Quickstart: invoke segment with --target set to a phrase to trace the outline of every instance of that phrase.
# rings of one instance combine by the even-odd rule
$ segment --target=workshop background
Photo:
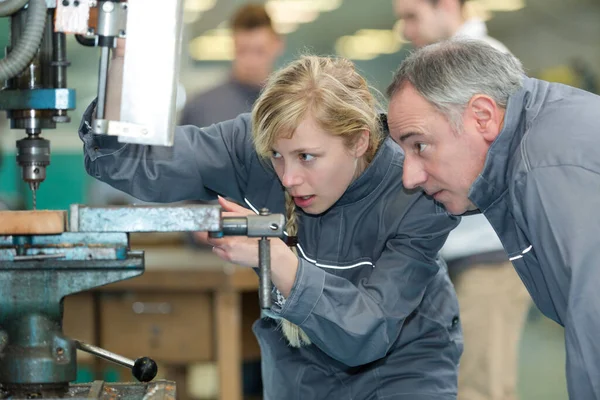
[[[600,0],[472,0],[472,10],[486,17],[490,35],[501,41],[521,60],[530,75],[595,91],[595,81],[600,72]],[[377,90],[384,91],[395,69],[409,48],[394,29],[395,23],[391,0],[270,0],[278,11],[275,19],[281,31],[285,33],[286,51],[279,64],[283,64],[306,52],[321,54],[338,54],[352,59]],[[44,132],[44,136],[51,140],[52,156],[47,179],[39,188],[38,209],[68,209],[69,204],[87,202],[90,180],[83,168],[82,146],[76,133],[82,112],[95,96],[99,54],[98,49],[82,47],[70,36],[68,42],[68,58],[71,62],[68,72],[68,87],[76,89],[78,109],[70,113],[72,122]],[[227,79],[232,47],[226,29],[226,22],[233,9],[245,2],[232,0],[186,0],[184,40],[180,79],[182,89],[179,97],[182,104],[194,94],[206,90]],[[522,399],[562,400],[567,398],[564,367],[565,359],[562,328],[532,309],[525,330],[520,349],[519,388]],[[0,144],[3,154],[3,162],[0,166],[0,198],[14,208],[30,208],[30,193],[21,180],[15,162],[15,141],[24,136],[23,132],[9,129],[5,114],[0,114]],[[192,362],[179,366],[178,373],[186,378],[186,386],[177,388],[193,398],[214,396],[218,388],[213,382],[218,373],[212,362]],[[203,307],[191,309],[187,320],[199,319],[197,326],[173,327],[175,333],[194,328],[199,335],[207,329],[201,318],[210,316],[212,303],[221,301],[227,303],[227,298],[213,298]],[[0,48],[4,49],[8,42],[8,18],[0,19]],[[119,369],[105,367],[103,378],[108,380],[121,378]],[[171,238],[161,243],[167,247],[172,240],[173,251],[182,246],[176,239]],[[575,62],[585,67],[583,75],[572,68]],[[164,313],[160,302],[153,301],[157,314]],[[253,302],[254,298],[251,291],[242,301]],[[160,329],[150,324],[147,329],[154,329],[154,335],[160,335]],[[91,379],[83,367],[81,379]],[[133,333],[127,337],[133,342],[137,340]],[[111,307],[118,307],[120,303],[114,300]],[[211,349],[198,349],[200,354]],[[156,48],[156,56],[160,57],[160,49]],[[118,323],[119,316],[110,321]]]

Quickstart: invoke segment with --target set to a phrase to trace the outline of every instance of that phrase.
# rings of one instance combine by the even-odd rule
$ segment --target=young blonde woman
[[[438,251],[458,221],[421,192],[407,193],[401,184],[403,153],[388,137],[367,84],[347,60],[305,56],[271,76],[251,114],[202,129],[191,125],[177,128],[174,148],[152,147],[118,143],[116,138],[92,135],[88,125],[94,105],[87,111],[79,133],[84,143],[86,168],[90,174],[145,201],[214,200],[218,194],[247,205],[248,209],[223,199],[218,200],[229,213],[244,214],[263,207],[287,215],[286,234],[298,237],[298,244],[291,249],[281,240],[271,240],[274,306],[253,327],[261,347],[264,398],[276,400],[333,399],[392,399],[413,400],[456,399],[457,369],[463,345],[456,297],[443,264],[436,261]],[[208,240],[220,258],[250,267],[257,267],[257,241],[242,236]]]

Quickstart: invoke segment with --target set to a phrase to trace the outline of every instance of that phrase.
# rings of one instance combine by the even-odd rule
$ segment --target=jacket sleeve
[[[79,131],[79,135],[84,144],[85,168],[90,175],[141,200],[152,202],[172,202],[186,200],[213,200],[217,193],[242,202],[248,179],[248,171],[252,162],[258,161],[257,156],[253,149],[251,138],[250,116],[244,113],[235,119],[201,129],[194,126],[177,126],[175,132],[174,145],[170,147],[119,143],[117,137],[104,135],[96,135],[91,132],[90,120],[95,106],[95,102],[85,111]]]
[[[292,291],[281,309],[273,311],[301,327],[319,348],[333,358],[349,366],[358,366],[377,360],[385,356],[398,337],[406,319],[420,304],[427,286],[439,271],[436,257],[448,234],[458,224],[459,218],[451,216],[434,203],[421,195],[405,210],[395,237],[388,240],[385,249],[375,264],[372,274],[357,285],[344,278],[329,273],[301,258]]]
[[[536,168],[528,173],[520,200],[531,243],[538,256],[540,267],[559,281],[559,287],[568,287],[568,292],[553,291],[553,296],[563,296],[567,305],[566,314],[562,321],[564,325],[567,357],[567,378],[570,398],[577,399],[600,398],[600,343],[597,339],[597,334],[600,330],[600,292],[597,287],[600,280],[600,248],[598,240],[600,233],[600,173],[577,166],[560,165],[552,167]]]

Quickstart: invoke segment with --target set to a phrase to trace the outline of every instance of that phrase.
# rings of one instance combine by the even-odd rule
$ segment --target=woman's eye
[[[311,161],[316,158],[312,155],[304,153],[303,153],[299,155],[302,161]]]
[[[271,157],[275,159],[277,159],[281,158],[281,154],[275,151],[272,151],[272,153]]]

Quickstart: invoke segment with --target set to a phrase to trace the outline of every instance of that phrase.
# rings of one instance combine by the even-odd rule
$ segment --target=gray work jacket
[[[565,327],[569,397],[574,400],[600,399],[600,244],[600,97],[577,89],[530,78],[524,78],[524,88],[509,98],[503,129],[490,148],[483,171],[470,190],[469,197],[488,219],[498,234],[506,251],[539,309],[547,316]]]

